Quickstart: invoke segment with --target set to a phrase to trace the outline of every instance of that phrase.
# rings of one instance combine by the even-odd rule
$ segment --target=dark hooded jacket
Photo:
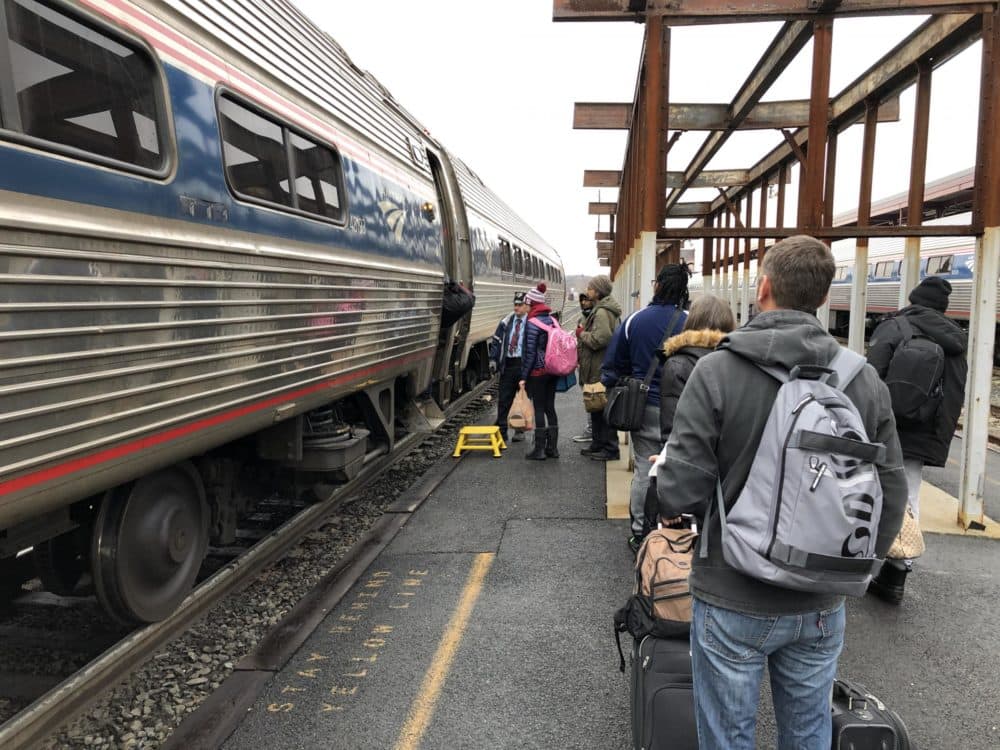
[[[930,466],[945,466],[956,425],[963,405],[967,371],[967,332],[936,310],[920,305],[911,305],[903,309],[877,327],[871,338],[867,359],[883,379],[886,375],[894,352],[903,340],[902,331],[894,319],[899,316],[905,316],[912,327],[939,344],[944,352],[943,387],[942,402],[933,420],[925,424],[902,423],[897,426],[904,457],[920,460]]]
[[[703,356],[714,350],[726,334],[718,330],[703,329],[699,330],[687,330],[667,340],[662,350],[666,358],[663,366],[660,387],[660,419],[661,441],[666,442],[672,429],[675,412],[681,394],[698,360]]]
[[[670,517],[689,512],[703,519],[702,532],[707,534],[708,558],[696,554],[690,583],[693,594],[712,605],[751,614],[771,616],[825,611],[840,605],[844,596],[832,594],[814,594],[778,587],[740,573],[725,562],[722,551],[720,522],[714,496],[717,477],[721,482],[725,507],[728,513],[746,482],[780,384],[752,362],[789,368],[799,364],[828,365],[839,346],[813,315],[791,310],[775,310],[759,314],[745,326],[724,338],[717,350],[702,357],[692,371],[678,403],[663,463],[657,470],[657,485],[661,516]],[[858,409],[870,439],[886,445],[885,461],[877,466],[884,497],[875,553],[883,559],[900,528],[908,496],[901,454],[887,388],[872,367],[865,367],[844,391]]]

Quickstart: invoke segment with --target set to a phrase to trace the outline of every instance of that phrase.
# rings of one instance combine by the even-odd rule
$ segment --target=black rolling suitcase
[[[694,712],[693,685],[690,646],[688,639],[670,639],[647,636],[635,642],[633,648],[631,681],[633,750],[697,750],[698,744]]]
[[[836,679],[833,688],[832,713],[832,750],[913,750],[905,725],[897,713],[887,708],[879,699],[867,692],[863,685],[847,680]]]

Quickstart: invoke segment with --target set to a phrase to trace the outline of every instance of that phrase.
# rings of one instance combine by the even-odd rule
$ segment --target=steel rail
[[[356,477],[341,487],[329,498],[302,511],[255,545],[245,554],[226,565],[191,592],[175,612],[163,621],[145,626],[132,633],[53,688],[0,727],[0,748],[7,750],[27,750],[53,734],[84,711],[107,691],[129,676],[133,670],[150,658],[158,648],[186,631],[190,625],[226,596],[251,583],[255,575],[279,558],[351,496],[416,447],[428,433],[414,433],[400,441],[393,452],[375,460]],[[449,417],[459,413],[489,387],[491,381],[486,381],[450,405],[444,414]]]

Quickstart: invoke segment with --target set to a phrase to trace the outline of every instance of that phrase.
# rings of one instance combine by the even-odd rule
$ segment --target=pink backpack
[[[544,324],[536,318],[530,318],[528,322],[532,323],[546,331],[548,336],[544,359],[544,370],[546,374],[561,376],[571,374],[577,366],[577,344],[575,334],[562,329],[556,321],[552,327]]]

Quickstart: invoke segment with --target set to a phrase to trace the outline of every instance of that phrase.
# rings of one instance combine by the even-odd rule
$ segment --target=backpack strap
[[[554,330],[555,326],[549,326],[543,323],[536,318],[529,318],[527,322],[532,323],[538,327],[548,332]]]
[[[853,380],[864,368],[867,363],[866,358],[850,349],[840,346],[838,352],[826,367],[836,374],[836,381],[828,384],[843,392]]]
[[[907,320],[905,315],[898,315],[893,318],[902,335],[902,339],[901,344],[905,343],[914,337],[916,333],[911,323]]]

